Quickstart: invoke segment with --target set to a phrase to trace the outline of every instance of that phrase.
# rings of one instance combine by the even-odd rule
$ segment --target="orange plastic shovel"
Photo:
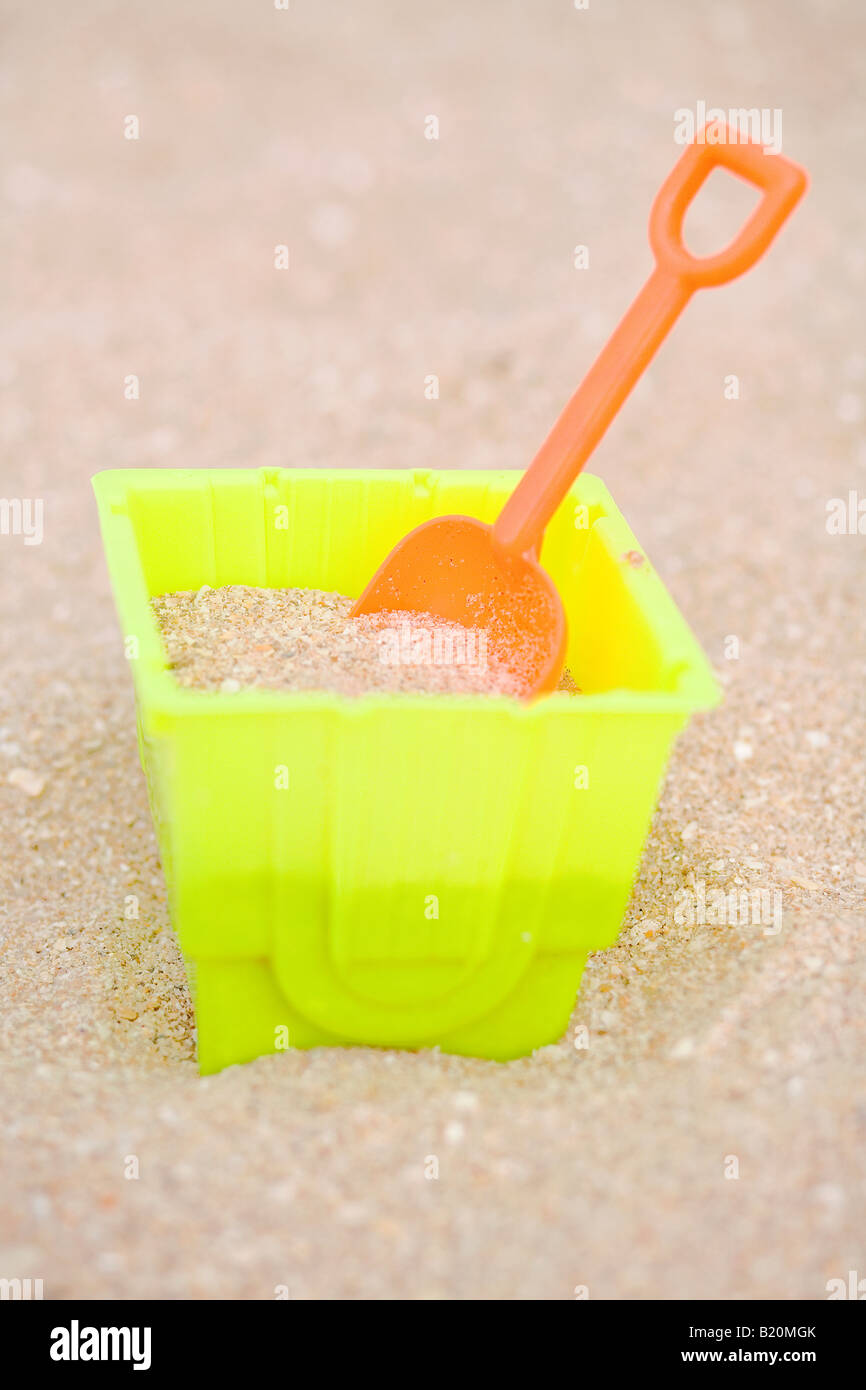
[[[566,652],[566,620],[558,590],[537,559],[546,526],[634,385],[696,289],[726,283],[749,269],[761,256],[806,189],[806,171],[780,155],[767,153],[757,144],[742,141],[721,121],[706,128],[680,158],[658,193],[649,219],[649,238],[657,266],[562,413],[493,526],[473,518],[454,515],[433,519],[410,532],[391,552],[352,609],[353,616],[390,610],[424,613],[487,631],[489,654],[509,670],[521,695],[527,699],[556,687]],[[696,259],[683,245],[682,230],[686,209],[714,167],[722,166],[759,187],[764,195],[736,238],[718,254]]]

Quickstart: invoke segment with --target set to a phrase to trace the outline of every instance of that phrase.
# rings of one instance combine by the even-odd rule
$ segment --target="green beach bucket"
[[[548,528],[541,558],[563,597],[569,625],[568,665],[583,694],[555,693],[528,706],[499,696],[372,694],[357,698],[251,689],[229,694],[182,689],[173,679],[148,599],[163,592],[229,585],[316,588],[356,596],[395,542],[411,528],[439,514],[462,512],[492,522],[520,476],[517,472],[329,470],[166,470],[103,471],[93,479],[107,560],[135,686],[140,747],[173,916],[195,1000],[200,1068],[207,1073],[281,1048],[356,1044],[413,1049],[430,1047],[505,1061],[560,1038],[567,1026],[587,954],[612,943],[618,933],[671,745],[693,711],[717,703],[719,692],[704,655],[598,477],[582,474]]]

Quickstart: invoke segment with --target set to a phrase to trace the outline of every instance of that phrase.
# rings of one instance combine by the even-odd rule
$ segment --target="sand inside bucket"
[[[233,585],[214,589],[206,585],[198,590],[163,594],[151,600],[174,677],[185,687],[233,693],[250,687],[299,691],[327,691],[355,697],[368,692],[516,695],[516,683],[511,673],[489,653],[485,632],[415,614],[397,613],[350,618],[353,600],[337,593],[308,589],[272,589]],[[579,693],[567,671],[560,680],[560,690]]]

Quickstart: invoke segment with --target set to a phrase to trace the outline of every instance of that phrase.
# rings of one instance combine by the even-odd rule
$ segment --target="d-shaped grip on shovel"
[[[762,255],[806,188],[807,177],[803,169],[780,155],[767,155],[759,144],[733,142],[734,133],[722,122],[717,122],[703,130],[703,143],[690,144],[658,192],[650,214],[649,238],[658,267],[688,282],[690,290],[722,284],[749,270]],[[723,167],[763,190],[764,195],[735,239],[716,255],[695,258],[683,245],[682,232],[686,210],[714,168]]]
[[[648,363],[696,289],[722,284],[749,270],[764,252],[808,186],[806,171],[780,155],[767,154],[759,145],[742,141],[721,121],[700,132],[699,141],[688,147],[660,189],[649,216],[649,239],[656,261],[655,269],[582,382],[497,519],[492,533],[499,545],[512,554],[529,554],[539,546],[546,526]],[[722,251],[707,257],[694,257],[683,245],[682,232],[686,210],[712,170],[720,165],[762,189],[763,197],[737,236]]]

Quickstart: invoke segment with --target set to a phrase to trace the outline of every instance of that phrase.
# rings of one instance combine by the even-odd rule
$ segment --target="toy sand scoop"
[[[561,673],[566,651],[566,621],[560,594],[537,560],[546,526],[633,387],[696,289],[724,284],[751,268],[769,245],[807,187],[806,171],[782,156],[769,154],[758,144],[737,141],[736,133],[719,121],[700,133],[699,141],[689,146],[662,185],[650,213],[649,236],[656,267],[574,394],[492,526],[470,516],[445,516],[423,523],[400,541],[377,571],[352,610],[354,616],[386,611],[420,612],[487,632],[489,655],[508,669],[520,694],[527,699],[554,689]],[[733,241],[717,254],[698,258],[687,251],[682,238],[685,212],[712,170],[720,165],[761,189],[763,197]]]

